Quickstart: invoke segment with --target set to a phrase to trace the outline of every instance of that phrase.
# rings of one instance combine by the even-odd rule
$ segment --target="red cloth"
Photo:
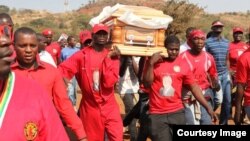
[[[149,96],[149,104],[150,110],[149,108],[150,113],[155,114],[160,114],[176,112],[177,111],[184,108],[183,105],[181,97],[181,93],[182,85],[185,84],[192,84],[195,82],[194,81],[191,70],[190,69],[186,62],[184,61],[179,57],[174,61],[172,62],[163,61],[165,62],[157,63],[154,67],[154,72],[153,70],[154,76],[154,80],[152,84],[151,85],[151,90]],[[162,80],[167,77],[171,77],[172,82],[167,84],[171,85],[173,89],[174,87],[174,92],[173,96],[170,96],[166,97],[161,95],[161,89],[164,88],[165,82]],[[165,87],[168,88],[170,87]]]
[[[79,85],[82,91],[83,97],[81,101],[80,110],[80,116],[83,122],[84,126],[86,130],[88,140],[104,140],[104,128],[109,137],[109,140],[116,141],[122,141],[123,131],[122,133],[123,128],[120,114],[119,109],[114,96],[114,84],[118,81],[119,69],[119,59],[111,59],[106,57],[108,53],[108,49],[105,49],[101,52],[97,52],[91,47],[87,47],[76,53],[66,60],[59,65],[58,68],[61,72],[65,78],[70,79],[75,75]],[[99,70],[100,74],[100,91],[94,91],[93,80],[93,71]]]
[[[61,48],[58,42],[54,42],[52,43],[45,48],[46,51],[51,54],[52,57],[56,64],[58,64],[58,58],[60,58],[61,54]]]
[[[9,104],[5,116],[2,126],[0,129],[0,141],[21,141],[28,140],[25,138],[24,129],[25,125],[29,122],[34,123],[37,127],[38,130],[37,135],[34,141],[69,141],[68,137],[62,124],[58,114],[55,109],[51,101],[48,96],[48,93],[44,91],[44,89],[40,87],[40,85],[33,81],[24,78],[16,74],[15,77],[15,81],[13,93]]]
[[[36,81],[43,86],[50,96],[53,101],[56,108],[67,125],[69,127],[73,130],[79,139],[80,139],[86,136],[81,120],[77,117],[75,110],[73,108],[72,104],[67,95],[67,93],[66,88],[61,75],[59,71],[54,67],[51,65],[41,61],[40,62],[38,56],[37,59],[37,66],[33,68],[28,69],[24,69],[19,66],[18,62],[15,62],[11,67],[12,70],[18,74],[24,76],[28,78]]]
[[[218,77],[217,73],[216,66],[214,59],[212,55],[204,51],[203,51],[197,56],[192,55],[189,50],[188,50],[179,55],[183,58],[189,65],[192,71],[196,82],[200,87],[203,91],[211,86],[208,80],[208,78],[207,74],[209,74],[211,77],[216,78]]]
[[[248,49],[247,43],[246,45],[244,42],[241,42],[237,43],[231,42],[229,46],[229,50],[228,51],[229,55],[230,67],[231,70],[236,71],[236,67],[237,61],[240,56],[244,51]]]
[[[239,58],[237,62],[236,76],[236,80],[239,84],[240,83],[246,84],[246,86],[244,94],[244,106],[250,106],[250,56],[249,58],[250,54],[250,49],[249,49],[245,51]]]
[[[83,43],[88,40],[92,40],[92,36],[90,31],[88,30],[83,30],[85,31],[81,31],[79,35],[80,42]]]

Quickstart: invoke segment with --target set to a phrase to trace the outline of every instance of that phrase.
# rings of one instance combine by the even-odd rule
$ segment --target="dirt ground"
[[[125,114],[124,109],[124,105],[119,95],[117,94],[115,94],[115,97],[118,104],[120,108],[120,112],[122,116],[123,115]],[[72,134],[68,128],[66,128],[67,131],[70,137],[71,141],[77,141],[73,134]],[[81,98],[80,89],[77,95],[77,107],[78,109],[80,102]],[[129,141],[129,134],[124,134],[124,141]],[[231,117],[229,121],[229,125],[234,125],[234,123],[232,117]],[[220,108],[218,108],[218,111],[217,109],[216,113],[218,116],[219,118]],[[218,121],[214,124],[217,125],[219,124]],[[147,140],[150,141],[150,139]]]

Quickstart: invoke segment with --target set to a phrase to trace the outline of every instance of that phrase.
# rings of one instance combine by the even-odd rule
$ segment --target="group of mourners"
[[[233,41],[230,42],[222,36],[224,24],[220,21],[213,21],[209,34],[196,27],[186,28],[186,42],[181,45],[179,38],[173,34],[165,37],[164,46],[167,50],[167,57],[160,52],[156,52],[151,56],[122,56],[118,47],[111,44],[109,36],[110,29],[105,24],[95,24],[91,30],[84,30],[79,35],[81,48],[76,48],[76,37],[62,34],[57,42],[53,42],[53,30],[46,29],[39,33],[28,27],[21,27],[13,31],[13,22],[9,14],[0,13],[0,140],[58,141],[65,141],[70,140],[64,128],[69,127],[80,141],[100,141],[104,140],[115,141],[123,141],[124,126],[128,126],[131,141],[146,141],[148,137],[153,141],[173,141],[173,125],[214,125],[218,118],[215,112],[220,106],[219,125],[227,125],[232,113],[232,106],[235,106],[234,120],[236,125],[242,124],[244,118],[250,118],[250,60],[248,55],[250,55],[249,42],[245,43],[243,40],[244,30],[238,26],[233,29]],[[126,115],[122,117],[115,97],[115,93],[120,95],[124,103]],[[76,98],[77,84],[81,90],[82,98],[78,109],[76,105],[77,97]]]

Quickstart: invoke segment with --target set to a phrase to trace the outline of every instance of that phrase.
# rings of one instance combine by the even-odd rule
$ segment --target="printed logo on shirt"
[[[174,69],[175,72],[180,72],[180,66],[176,65],[175,65],[173,69]]]
[[[29,123],[28,121],[25,125],[24,130],[24,134],[27,141],[31,141],[35,140],[36,136],[37,138],[38,132],[38,128],[37,124],[31,121]]]
[[[244,49],[248,49],[248,46],[243,46]]]
[[[175,89],[172,87],[172,80],[171,76],[164,76],[162,80],[163,87],[159,89],[161,90],[159,92],[161,96],[165,97],[169,97],[174,96]]]
[[[52,49],[52,51],[55,55],[57,52],[57,50],[56,49]]]

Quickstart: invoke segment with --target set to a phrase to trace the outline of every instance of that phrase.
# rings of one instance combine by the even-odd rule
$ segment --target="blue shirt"
[[[70,57],[72,55],[76,52],[80,50],[79,49],[75,47],[71,48],[73,47],[66,47],[62,49],[61,54],[61,60],[63,61]]]
[[[226,58],[229,46],[229,40],[225,39],[226,38],[211,37],[207,39],[205,49],[206,47],[206,51],[210,53],[213,56],[216,63],[216,65],[217,71],[219,75],[223,74],[228,71],[228,69],[226,63]]]

